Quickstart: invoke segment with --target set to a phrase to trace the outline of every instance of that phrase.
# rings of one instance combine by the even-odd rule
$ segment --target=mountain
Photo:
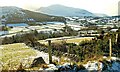
[[[24,10],[24,9],[12,6],[3,6],[5,7],[0,7],[0,9],[2,12],[0,14],[2,17],[3,18],[4,18],[8,21],[5,23],[13,23],[28,22],[34,22],[35,21],[40,22],[53,21],[57,21],[64,22],[65,20],[65,18],[63,17],[48,15],[40,13],[27,10]]]
[[[20,13],[22,9],[23,8],[19,8],[14,6],[2,6],[4,7],[0,7],[0,9],[2,12],[0,14],[3,15],[12,14],[16,13]]]
[[[53,5],[46,7],[42,7],[36,10],[37,11],[41,13],[52,15],[59,16],[96,16],[94,14],[86,10],[82,9],[69,7],[61,5]]]

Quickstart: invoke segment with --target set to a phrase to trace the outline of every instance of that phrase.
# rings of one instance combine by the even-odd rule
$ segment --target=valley
[[[0,7],[1,10],[2,8],[2,15],[0,19],[0,67],[2,72],[9,71],[22,71],[20,72],[27,71],[40,71],[44,72],[45,71],[50,72],[48,71],[57,72],[67,72],[65,71],[72,72],[87,72],[91,71],[98,72],[104,72],[108,71],[113,72],[119,72],[120,64],[120,16],[109,16],[105,14],[103,14],[93,13],[86,10],[72,7],[69,7],[61,5],[50,5],[52,6],[38,8],[37,10],[33,11],[27,10],[13,6],[6,6]]]

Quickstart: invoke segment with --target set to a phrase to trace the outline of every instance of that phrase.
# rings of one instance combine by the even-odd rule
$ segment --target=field
[[[82,41],[89,40],[93,40],[91,39],[95,37],[78,37],[80,38],[76,37],[78,38],[66,37],[63,37],[59,38],[52,38],[44,40],[39,40],[38,42],[42,43],[43,44],[47,44],[47,40],[50,40],[54,43],[58,42],[57,43],[64,41],[66,41],[68,43],[73,43],[78,44]]]
[[[2,68],[2,70],[14,70],[18,69],[21,63],[22,63],[24,68],[25,68],[29,67],[33,59],[30,58],[33,57],[37,56],[37,55],[36,51],[30,48],[23,43],[14,43],[16,44],[12,44],[2,45],[0,47],[0,68]],[[65,38],[61,37],[63,38],[53,38],[49,39],[53,41],[51,42],[59,42],[66,41],[68,43],[74,43],[78,44],[82,41],[86,40],[90,40],[94,37],[82,37],[78,38],[74,37],[76,38],[72,37],[63,37]],[[47,44],[47,41],[45,40],[41,40],[38,42],[45,44]],[[49,40],[48,38],[47,40]]]
[[[15,43],[17,44],[13,44],[1,45],[0,48],[0,66],[3,66],[1,67],[3,71],[4,70],[16,70],[20,65],[21,62],[23,65],[23,61],[26,61],[24,59],[28,58],[32,56],[35,56],[36,54],[37,53],[33,50],[27,47],[25,44],[21,43]],[[27,63],[28,65],[31,63]],[[30,60],[29,62],[31,62]]]

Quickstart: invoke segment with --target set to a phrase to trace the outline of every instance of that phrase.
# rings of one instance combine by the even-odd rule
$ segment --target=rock
[[[43,68],[38,69],[41,70],[43,70]]]
[[[44,70],[47,70],[52,71],[57,70],[59,69],[55,67],[51,67]]]
[[[30,67],[36,67],[43,64],[46,64],[42,57],[37,57],[39,58],[35,58],[32,63]]]
[[[51,71],[49,72],[54,72],[54,71],[59,69],[53,64],[49,64],[48,66],[49,68],[44,69],[48,71],[46,72]]]
[[[49,64],[48,67],[57,67],[53,64]]]
[[[70,63],[66,63],[64,64],[61,66],[60,66],[58,70],[61,71],[69,71],[69,72],[73,69],[70,67]]]

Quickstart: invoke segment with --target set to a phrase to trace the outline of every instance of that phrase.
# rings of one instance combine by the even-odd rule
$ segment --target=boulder
[[[32,63],[30,67],[37,67],[43,64],[46,64],[42,57],[37,57],[39,58],[35,58]]]

